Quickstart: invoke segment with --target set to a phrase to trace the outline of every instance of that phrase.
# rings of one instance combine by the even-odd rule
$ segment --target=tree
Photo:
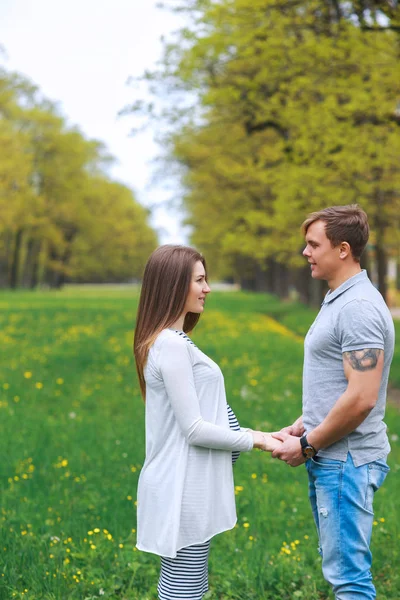
[[[72,276],[80,280],[115,281],[138,276],[143,265],[143,254],[151,251],[157,243],[156,235],[148,224],[148,213],[136,202],[132,192],[125,187],[111,181],[106,174],[106,169],[112,160],[103,144],[86,138],[78,129],[68,127],[54,105],[42,97],[38,88],[20,76],[3,71],[0,75],[0,209],[2,218],[0,222],[0,285],[14,288],[22,285],[33,288],[41,282],[53,287],[59,287]],[[98,257],[84,255],[88,252],[98,252]]]
[[[188,89],[197,91],[191,112],[175,102],[159,114],[170,123],[169,152],[180,162],[186,191],[184,201],[189,221],[194,228],[193,241],[218,258],[220,273],[245,278],[267,270],[276,272],[275,264],[297,268],[301,263],[299,225],[309,211],[331,204],[358,202],[369,211],[379,257],[384,247],[397,246],[399,183],[399,116],[395,105],[400,94],[399,61],[399,39],[394,26],[398,13],[388,20],[393,11],[388,7],[385,27],[381,26],[383,17],[379,5],[345,4],[316,0],[307,2],[276,0],[202,0],[189,3],[186,9],[192,18],[192,25],[181,30],[176,43],[167,45],[161,70],[148,77],[153,91],[159,94],[164,84],[180,93]],[[383,255],[379,288],[385,293],[385,259]],[[380,30],[378,36],[365,31],[367,25]]]

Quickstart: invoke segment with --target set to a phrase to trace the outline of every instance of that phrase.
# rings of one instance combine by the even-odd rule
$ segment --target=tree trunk
[[[386,251],[383,244],[377,242],[376,247],[377,275],[378,273],[378,288],[383,297],[386,302],[387,300],[387,256]]]
[[[24,264],[23,268],[22,281],[22,286],[26,288],[36,288],[38,284],[39,270],[40,267],[39,262],[41,247],[41,241],[33,238],[29,238],[26,247],[26,255]]]
[[[367,247],[364,251],[361,257],[360,264],[361,268],[364,269],[369,273],[371,269],[371,266],[370,253]]]
[[[18,286],[18,277],[22,246],[23,238],[23,228],[17,230],[14,241],[14,245],[9,273],[9,285],[11,289],[16,289]]]
[[[387,261],[388,263],[387,254],[385,248],[385,233],[387,225],[384,213],[384,192],[378,189],[377,191],[376,198],[377,210],[375,222],[376,238],[376,244],[375,248],[378,279],[378,288],[385,301],[387,301]]]
[[[272,268],[272,289],[273,293],[279,296],[279,298],[287,298],[289,293],[289,274],[288,270],[286,266],[275,261],[273,261]]]
[[[47,258],[48,265],[47,263],[44,279],[46,284],[51,288],[55,287],[56,283],[56,279],[58,270],[53,266],[59,262],[60,258],[55,248],[51,246]]]

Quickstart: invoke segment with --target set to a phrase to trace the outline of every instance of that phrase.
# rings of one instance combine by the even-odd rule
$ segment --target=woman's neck
[[[171,326],[171,329],[175,329],[180,331],[184,331],[183,330],[185,315],[183,315],[177,319]]]

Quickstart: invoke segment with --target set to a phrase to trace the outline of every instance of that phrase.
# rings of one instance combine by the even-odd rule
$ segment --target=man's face
[[[325,233],[325,223],[321,219],[311,224],[308,229],[305,238],[306,242],[306,246],[303,252],[303,256],[305,256],[311,266],[311,274],[314,279],[330,280],[334,278],[336,272],[341,265],[340,256],[340,246],[333,248]]]

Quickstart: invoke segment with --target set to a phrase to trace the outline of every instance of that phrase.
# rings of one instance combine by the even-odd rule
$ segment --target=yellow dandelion
[[[37,382],[36,381],[35,386],[38,389],[42,389],[43,387],[43,383],[39,382]]]
[[[90,548],[93,550],[95,550],[96,549],[96,545],[92,544],[91,544]]]
[[[32,372],[28,371],[27,370],[24,374],[24,376],[26,379],[30,379],[32,376]]]
[[[57,377],[56,382],[58,385],[62,385],[64,383],[64,379],[62,378],[58,378]]]
[[[256,473],[252,473],[251,476],[252,479],[256,479],[257,478],[257,474]]]
[[[385,518],[381,518],[378,520],[382,523],[386,522],[385,521]]]
[[[132,500],[132,496],[128,495],[127,498],[127,500],[131,501]]]
[[[250,524],[248,522],[244,522],[246,523],[243,523],[243,527],[245,528],[249,528]]]
[[[100,533],[100,529],[98,528],[96,528],[92,531],[94,531],[94,533]]]
[[[119,545],[119,548],[123,548],[124,546],[121,542]]]

